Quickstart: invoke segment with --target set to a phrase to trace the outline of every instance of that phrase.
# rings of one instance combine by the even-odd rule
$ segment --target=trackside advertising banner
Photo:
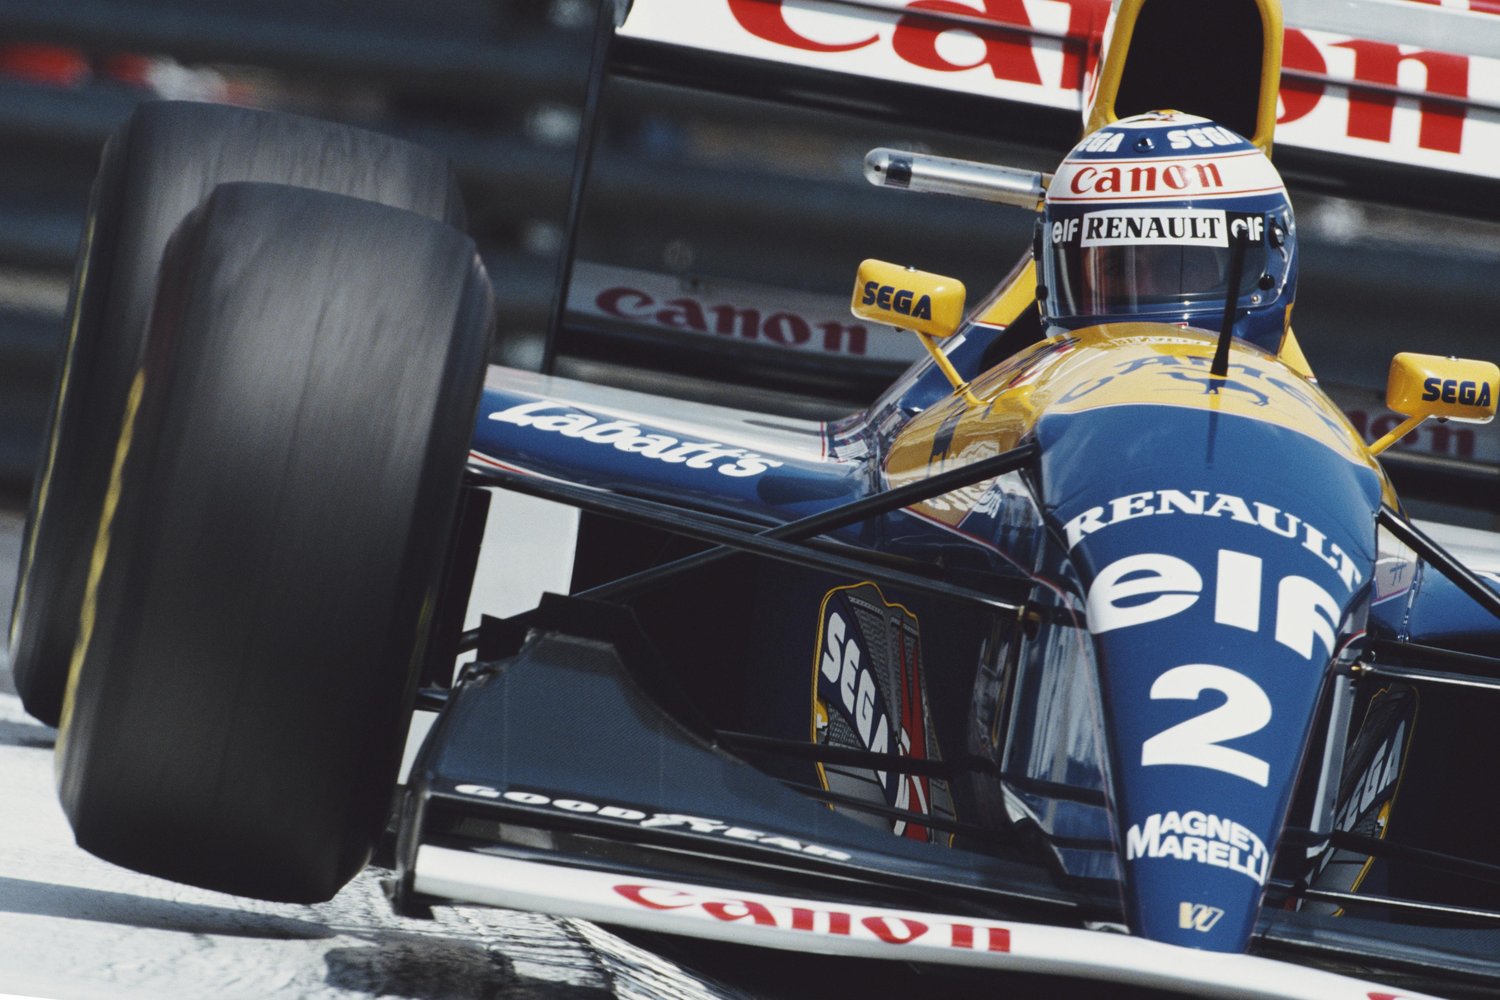
[[[910,363],[924,353],[915,337],[888,326],[863,322],[850,315],[846,299],[749,284],[670,275],[581,261],[575,264],[567,308],[572,315],[653,328],[680,335],[862,362]]]
[[[1430,420],[1393,444],[1396,451],[1500,466],[1500,420],[1481,425]],[[1387,434],[1401,424],[1406,417],[1385,407],[1383,392],[1355,386],[1325,383],[1321,386],[1339,406],[1365,440],[1372,441]]]
[[[815,69],[1081,112],[1110,7],[1108,0],[636,0],[620,32],[623,36]],[[1405,3],[1365,4],[1348,16],[1350,34],[1299,28],[1290,9],[1283,50],[1283,74],[1276,143],[1484,177],[1500,177],[1500,59],[1463,53],[1470,36],[1496,19],[1491,5],[1424,5],[1445,44],[1433,49],[1370,38],[1389,11],[1410,14]]]

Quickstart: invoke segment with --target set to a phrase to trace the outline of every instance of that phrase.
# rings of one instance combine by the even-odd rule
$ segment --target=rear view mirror
[[[1489,362],[1404,352],[1394,357],[1389,371],[1386,400],[1389,408],[1407,416],[1407,420],[1369,447],[1377,455],[1429,417],[1472,423],[1487,423],[1495,416],[1497,400],[1500,396],[1500,368]]]
[[[891,325],[914,332],[957,393],[973,405],[979,405],[965,382],[935,343],[935,339],[947,338],[956,332],[962,323],[966,296],[965,286],[956,279],[921,271],[874,259],[867,259],[859,266],[851,302],[851,310],[856,317]]]
[[[1393,358],[1388,379],[1387,404],[1391,409],[1409,416],[1435,417],[1474,423],[1486,423],[1496,415],[1496,396],[1500,391],[1500,366],[1487,362],[1402,352]]]
[[[955,279],[873,259],[866,259],[859,268],[851,304],[853,314],[867,320],[891,325],[937,338],[946,338],[955,332],[962,321],[966,294],[965,285]]]

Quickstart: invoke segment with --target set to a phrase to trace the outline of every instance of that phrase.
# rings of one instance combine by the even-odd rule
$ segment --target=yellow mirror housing
[[[1379,454],[1430,417],[1473,423],[1487,423],[1495,416],[1497,399],[1500,395],[1500,369],[1494,363],[1404,352],[1394,357],[1389,371],[1386,406],[1408,417],[1399,426],[1369,446],[1371,454]]]
[[[962,281],[873,259],[866,259],[859,267],[851,303],[852,314],[870,321],[892,325],[938,338],[946,338],[956,332],[963,319],[966,291]]]
[[[1497,400],[1500,396],[1500,368],[1495,363],[1412,353],[1399,353],[1393,359],[1388,376],[1387,405],[1391,410],[1413,417],[1434,417],[1472,423],[1487,423],[1495,416]]]

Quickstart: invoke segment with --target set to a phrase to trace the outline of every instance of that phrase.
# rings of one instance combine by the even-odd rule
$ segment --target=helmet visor
[[[1237,286],[1241,300],[1262,298],[1261,277],[1268,274],[1278,288],[1286,270],[1286,257],[1266,238],[1265,216],[1229,216],[1219,210],[1178,210],[1151,212],[1093,212],[1054,227],[1049,256],[1048,289],[1052,314],[1061,317],[1103,317],[1160,312],[1164,306],[1223,303],[1229,294],[1233,254],[1230,237],[1246,240]]]

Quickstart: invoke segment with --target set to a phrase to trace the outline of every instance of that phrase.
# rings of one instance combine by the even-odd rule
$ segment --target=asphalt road
[[[371,867],[328,903],[310,906],[263,903],[185,887],[116,868],[77,849],[56,799],[52,776],[54,732],[27,717],[13,691],[7,662],[0,659],[0,1000],[14,995],[62,1000],[105,998],[361,998],[541,1000],[591,1000],[595,998],[714,998],[732,995],[586,922],[477,907],[436,907],[432,921],[401,918],[392,914],[379,886],[385,871]],[[0,508],[0,605],[8,618],[23,518],[13,510]]]

